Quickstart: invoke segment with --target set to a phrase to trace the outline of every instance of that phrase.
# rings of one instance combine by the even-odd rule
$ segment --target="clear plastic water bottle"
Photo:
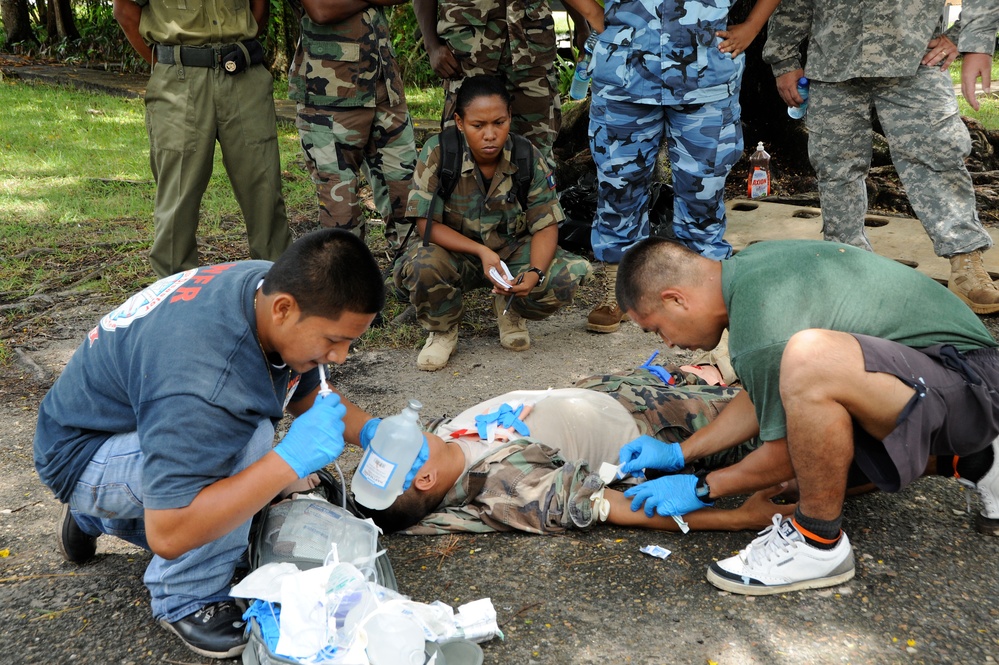
[[[809,79],[802,77],[798,79],[797,87],[797,91],[802,100],[801,105],[797,107],[789,106],[787,110],[789,116],[793,119],[801,119],[805,117],[807,110],[809,91]]]
[[[576,65],[569,92],[570,98],[574,100],[581,100],[585,98],[589,87],[591,76],[589,72],[589,66],[595,44],[597,40],[597,33],[591,33],[584,45],[584,51],[582,59]]]
[[[351,488],[357,502],[373,510],[381,510],[390,506],[401,493],[404,480],[420,452],[423,442],[423,434],[419,424],[418,414],[423,404],[411,398],[400,413],[385,419],[379,424],[375,435],[356,469],[351,481]]]
[[[748,196],[753,199],[765,197],[771,193],[771,183],[769,166],[770,164],[770,155],[765,151],[763,142],[759,142],[756,151],[750,156],[750,172],[748,182]]]

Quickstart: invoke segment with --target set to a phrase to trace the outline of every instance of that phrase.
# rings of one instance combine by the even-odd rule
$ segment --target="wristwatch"
[[[543,284],[546,278],[546,274],[540,269],[531,265],[525,272],[532,272],[536,273],[539,277],[538,285]]]
[[[709,498],[710,492],[710,488],[706,480],[706,477],[700,477],[695,487],[695,494],[698,499],[705,501]]]

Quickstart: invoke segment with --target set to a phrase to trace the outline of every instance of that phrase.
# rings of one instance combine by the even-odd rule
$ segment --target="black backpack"
[[[438,186],[431,200],[423,242],[424,247],[428,244],[437,201],[441,200],[441,211],[453,192],[460,174],[464,148],[464,140],[456,126],[452,125],[442,130],[439,135],[440,157],[438,165]],[[530,191],[533,173],[533,149],[529,140],[519,134],[511,133],[513,141],[511,160],[516,167],[515,186],[516,196],[522,210],[526,211],[528,207],[527,199]],[[404,250],[415,227],[414,223],[410,228],[395,257],[396,260]]]

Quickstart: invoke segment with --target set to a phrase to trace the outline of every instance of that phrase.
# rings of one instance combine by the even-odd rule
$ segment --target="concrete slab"
[[[754,242],[778,239],[821,239],[822,217],[819,208],[774,203],[758,200],[734,199],[727,202],[728,227],[725,236],[737,251]],[[932,244],[919,221],[913,218],[892,216],[866,215],[866,232],[875,251],[917,269],[934,279],[946,284],[950,273],[949,261],[934,254]],[[994,280],[999,278],[999,252],[989,252],[984,255],[986,268]],[[999,233],[991,229],[987,229],[994,241],[999,240]]]

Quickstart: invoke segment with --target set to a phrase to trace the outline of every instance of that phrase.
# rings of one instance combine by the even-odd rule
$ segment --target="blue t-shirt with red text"
[[[34,442],[35,465],[41,479],[62,502],[67,502],[79,477],[99,447],[113,434],[137,432],[143,454],[142,501],[147,509],[171,509],[187,506],[205,486],[225,477],[263,418],[279,421],[292,394],[308,395],[318,382],[317,371],[308,372],[299,386],[299,375],[286,367],[272,368],[257,339],[254,300],[256,290],[272,264],[265,261],[247,261],[192,269],[157,281],[102,318],[90,332],[40,406]]]

